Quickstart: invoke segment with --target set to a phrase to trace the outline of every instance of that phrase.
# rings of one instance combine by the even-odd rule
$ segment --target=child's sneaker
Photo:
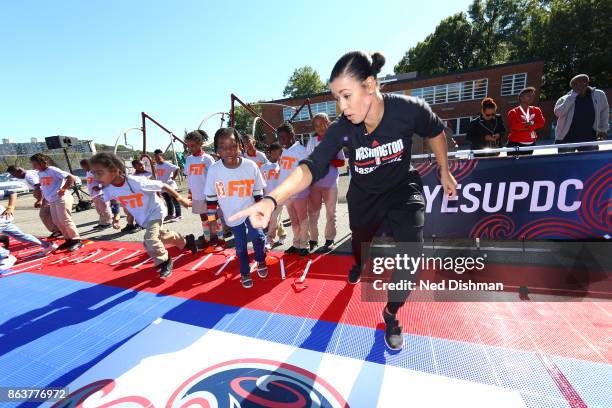
[[[268,275],[268,267],[266,266],[265,261],[261,263],[258,263],[257,272],[258,276],[261,278],[266,278]]]
[[[309,244],[309,249],[311,252],[318,246],[318,242],[313,240],[311,240],[307,243]]]
[[[275,244],[276,246],[280,246],[284,245],[284,244],[286,237],[287,236],[280,236],[278,240],[277,240]]]
[[[58,245],[53,243],[48,246],[43,248],[41,252],[43,253],[41,254],[47,255],[53,252],[58,249]]]
[[[12,255],[8,255],[8,256],[0,260],[0,271],[9,269],[10,268],[16,263],[17,259],[16,257]]]
[[[170,277],[172,273],[173,265],[172,259],[168,257],[168,260],[159,265],[159,274],[160,278],[164,279]]]
[[[241,275],[241,282],[243,287],[249,289],[247,288],[251,288],[253,286],[253,282],[250,276],[251,275]]]
[[[198,249],[197,245],[196,244],[195,238],[193,234],[190,234],[185,236],[185,242],[186,240],[185,249],[186,249],[190,250],[192,254],[193,254],[197,253]]]
[[[295,247],[296,246],[292,246],[288,248],[284,251],[286,255],[287,254],[294,254],[299,252],[301,250]]]
[[[1,242],[4,246],[4,248],[9,249],[10,243],[9,237],[5,235],[0,235],[0,244]]]
[[[270,251],[273,247],[274,243],[273,244],[273,239],[271,239],[268,237],[266,237],[265,242],[265,246],[264,246],[266,250]]]

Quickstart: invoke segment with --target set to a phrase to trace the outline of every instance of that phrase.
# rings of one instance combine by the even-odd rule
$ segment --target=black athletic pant
[[[164,192],[163,194],[162,192],[162,197],[164,198],[168,212],[168,216],[173,216],[176,214],[177,217],[181,216],[181,208],[180,204],[174,197],[169,194]]]
[[[414,250],[419,252],[410,256],[421,256],[423,246],[423,231],[425,216],[425,204],[422,184],[419,174],[413,171],[407,181],[383,194],[368,194],[351,185],[347,194],[350,226],[352,234],[352,249],[355,263],[362,266],[366,259],[362,259],[362,243],[370,244],[373,238],[383,224],[389,228],[395,242],[413,242],[418,244]],[[388,293],[387,309],[394,314],[405,302],[410,293],[408,289],[404,291],[396,291],[392,294]],[[415,281],[419,273],[413,275],[403,269],[395,269],[390,281],[397,282],[404,280]]]

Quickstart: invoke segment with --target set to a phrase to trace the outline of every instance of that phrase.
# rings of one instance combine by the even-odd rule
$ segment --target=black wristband
[[[274,205],[274,207],[273,211],[277,209],[278,205],[278,204],[275,198],[274,198],[271,196],[267,195],[262,198],[263,199],[268,199],[272,201]]]

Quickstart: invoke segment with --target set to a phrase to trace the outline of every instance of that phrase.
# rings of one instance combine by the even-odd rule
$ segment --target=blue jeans
[[[244,223],[234,227],[230,227],[234,236],[236,251],[240,264],[240,271],[241,275],[249,275],[250,271],[247,248],[248,241],[252,241],[255,254],[256,261],[262,263],[265,261],[265,253],[264,249],[265,243],[265,236],[262,229],[257,229],[252,227],[248,218],[247,218]]]
[[[34,236],[23,232],[17,226],[12,223],[8,223],[4,224],[0,224],[0,233],[8,236],[12,237],[21,242],[31,243],[43,247],[47,247],[52,244],[45,242],[44,243]],[[0,258],[4,258],[9,257],[10,251],[5,248],[0,248]]]

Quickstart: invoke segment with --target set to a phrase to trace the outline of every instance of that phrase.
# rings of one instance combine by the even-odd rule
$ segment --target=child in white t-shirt
[[[152,173],[146,170],[144,163],[140,160],[135,159],[131,163],[134,170],[133,176],[138,177],[142,177],[146,179],[153,179]],[[124,209],[126,216],[127,225],[121,230],[122,232],[133,233],[138,231],[142,227],[135,223],[134,217],[128,211]]]
[[[175,181],[180,169],[179,166],[165,160],[163,156],[163,152],[159,149],[154,151],[156,164],[155,165],[155,171],[156,179],[168,185],[175,190],[178,188]],[[181,204],[171,195],[164,192],[162,195],[166,203],[168,214],[164,221],[171,221],[181,219]]]
[[[303,257],[309,254],[308,242],[309,240],[309,228],[307,208],[307,203],[309,192],[309,188],[305,190],[295,195],[285,203],[290,218],[293,235],[293,245],[286,250],[285,253],[297,253]],[[285,123],[278,128],[277,132],[280,144],[285,148],[280,159],[281,170],[279,183],[283,181],[294,170],[298,167],[300,161],[307,158],[308,154],[305,148],[299,141],[295,141],[295,135],[294,130],[291,124]]]
[[[217,223],[208,223],[208,212],[206,200],[205,187],[208,171],[215,161],[212,156],[206,153],[202,150],[202,146],[205,140],[208,140],[208,136],[205,131],[199,129],[188,133],[183,140],[191,154],[185,158],[185,171],[187,174],[187,180],[189,188],[189,197],[191,201],[192,212],[200,216],[203,234],[198,240],[198,247],[203,248],[209,246],[223,245],[223,228]]]
[[[104,194],[98,187],[100,183],[95,178],[91,172],[89,162],[86,158],[80,161],[81,168],[86,172],[86,186],[91,199],[99,216],[99,222],[93,229],[101,230],[111,227],[112,216],[109,202],[104,200]]]
[[[277,187],[280,182],[280,168],[279,160],[282,154],[283,150],[282,146],[276,142],[269,145],[268,154],[269,161],[263,165],[260,169],[266,183],[265,194],[267,195]],[[267,228],[266,245],[266,249],[270,249],[275,246],[284,244],[284,240],[286,237],[286,233],[283,227],[281,216],[284,206],[279,204],[272,214]],[[279,240],[275,242],[275,237],[278,235]]]
[[[126,170],[122,160],[113,154],[107,153],[99,153],[91,157],[90,162],[91,168],[95,178],[101,182],[106,200],[116,199],[126,209],[131,213],[137,223],[145,228],[144,247],[158,269],[161,278],[168,278],[172,272],[172,260],[163,244],[169,244],[181,249],[187,248],[193,253],[197,252],[194,236],[190,234],[184,237],[177,233],[163,228],[163,221],[165,214],[165,207],[157,193],[162,192],[169,194],[186,207],[190,206],[189,201],[182,197],[171,187],[157,180],[149,180],[145,178],[126,174]]]
[[[258,264],[257,271],[259,277],[265,278],[269,272],[265,262],[265,237],[262,229],[253,228],[247,218],[240,218],[233,221],[228,221],[232,215],[248,207],[256,201],[261,199],[265,183],[260,171],[254,162],[241,157],[241,150],[240,141],[233,128],[221,128],[215,133],[214,146],[221,159],[213,164],[209,169],[206,180],[205,191],[208,207],[209,222],[216,222],[216,205],[220,206],[226,219],[227,224],[231,229],[234,236],[236,252],[240,265],[241,281],[244,288],[250,288],[253,284],[250,274],[247,247],[248,241],[252,241],[255,254],[255,258]]]
[[[255,145],[256,141],[254,137],[249,134],[247,134],[242,137],[243,144],[246,150],[243,153],[243,157],[250,160],[254,161],[260,169],[264,164],[268,162],[268,159],[264,153],[256,149]]]
[[[59,246],[60,250],[65,249],[70,252],[74,251],[82,247],[81,239],[73,220],[71,216],[73,201],[71,188],[76,182],[76,177],[52,165],[53,161],[49,156],[41,153],[37,153],[30,157],[30,159],[33,169],[38,171],[40,186],[43,198],[49,203],[51,214],[54,224],[58,227],[64,238],[65,242]]]

